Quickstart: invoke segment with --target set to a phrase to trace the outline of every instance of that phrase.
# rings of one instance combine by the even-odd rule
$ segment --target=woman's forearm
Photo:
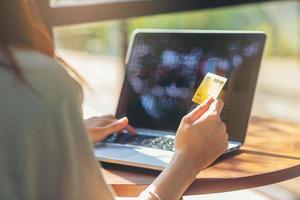
[[[194,161],[188,159],[186,155],[182,155],[181,153],[175,152],[172,160],[168,167],[167,167],[151,185],[151,190],[156,194],[163,200],[175,200],[180,199],[184,192],[194,180],[197,174],[198,168],[197,170]],[[152,199],[157,199],[156,197]]]
[[[228,143],[228,136],[226,133],[226,126],[222,120],[220,114],[224,104],[222,101],[214,101],[210,99],[203,104],[199,106],[185,116],[183,118],[176,133],[175,148],[176,149],[171,162],[167,167],[144,193],[146,198],[140,198],[146,200],[158,199],[165,200],[176,200],[180,198],[184,192],[194,180],[199,171],[207,167],[223,153],[227,149]]]

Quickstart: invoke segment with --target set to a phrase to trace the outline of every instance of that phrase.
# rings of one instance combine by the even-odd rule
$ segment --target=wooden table
[[[252,117],[247,135],[246,143],[239,152],[233,155],[228,155],[220,159],[210,167],[200,172],[194,182],[185,193],[185,195],[190,195],[221,192],[251,188],[276,183],[300,176],[300,125],[276,120]],[[151,183],[157,176],[159,172],[127,167],[114,166],[108,165],[103,170],[103,174],[106,180],[115,190],[118,196],[136,196]]]

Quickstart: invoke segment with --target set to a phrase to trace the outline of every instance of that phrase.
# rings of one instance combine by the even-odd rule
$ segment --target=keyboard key
[[[115,133],[108,137],[104,142],[109,143],[124,144],[128,144],[136,146],[141,146],[153,148],[170,151],[175,151],[174,144],[174,139],[172,138],[165,137],[161,136],[157,136],[139,135],[133,136],[128,133]]]

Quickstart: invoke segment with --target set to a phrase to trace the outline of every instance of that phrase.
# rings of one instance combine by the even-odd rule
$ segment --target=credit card
[[[201,104],[205,102],[205,100],[211,97],[213,97],[214,99],[218,99],[217,98],[222,90],[222,89],[227,81],[227,78],[211,73],[207,73],[193,97],[192,101],[198,104]]]

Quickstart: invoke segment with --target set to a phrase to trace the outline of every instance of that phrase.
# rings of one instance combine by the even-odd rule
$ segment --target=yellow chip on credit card
[[[227,80],[227,78],[211,73],[207,73],[192,99],[192,101],[198,104],[202,104],[207,99],[212,96],[215,100],[217,98],[225,84]]]

